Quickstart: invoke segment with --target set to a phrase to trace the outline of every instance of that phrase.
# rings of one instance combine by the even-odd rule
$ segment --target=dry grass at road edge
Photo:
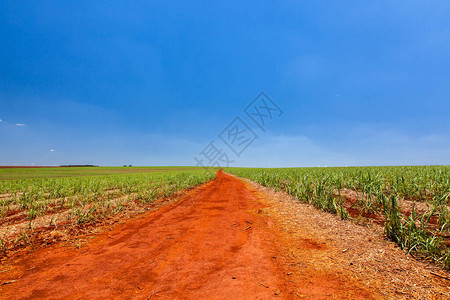
[[[311,205],[301,203],[293,197],[283,192],[278,192],[260,185],[247,179],[242,179],[254,189],[264,194],[262,200],[269,207],[265,209],[268,216],[276,220],[286,233],[287,238],[294,241],[303,240],[313,240],[325,241],[327,249],[318,251],[314,257],[308,257],[309,262],[315,264],[317,268],[333,272],[337,271],[347,273],[369,287],[374,288],[386,298],[445,299],[450,298],[450,283],[447,279],[439,277],[439,275],[448,278],[449,274],[442,268],[424,261],[417,261],[393,243],[386,239],[380,226],[374,225],[367,227],[360,226],[348,221],[341,220],[338,216],[323,212],[318,210]],[[291,249],[294,253],[297,249]],[[301,253],[297,253],[300,258]]]

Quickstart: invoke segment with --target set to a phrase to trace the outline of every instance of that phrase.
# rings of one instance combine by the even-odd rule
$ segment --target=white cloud
[[[407,165],[430,164],[448,164],[448,154],[450,150],[450,140],[444,136],[435,134],[434,135],[412,136],[390,129],[374,128],[360,128],[348,132],[348,136],[342,141],[311,136],[293,135],[277,135],[265,134],[248,147],[240,158],[233,157],[229,152],[230,159],[236,160],[231,166],[278,167],[311,166],[343,166],[366,165]]]
[[[17,123],[16,126],[18,126],[23,127],[28,125],[21,123]]]
[[[276,135],[266,134],[261,137],[244,152],[241,158],[237,158],[233,166],[277,167],[311,166],[324,165],[336,165],[355,164],[356,160],[350,156],[346,155],[345,153],[337,152],[324,148],[319,145],[312,139],[306,136],[296,135]]]
[[[353,138],[347,141],[351,147],[342,146],[342,150],[346,153],[355,157],[361,162],[357,164],[381,165],[406,165],[429,164],[448,164],[448,154],[450,150],[450,140],[448,135],[438,134],[410,134],[398,130],[373,126],[366,126],[355,129],[348,134]]]
[[[50,152],[54,152],[55,150],[54,149],[50,149]]]

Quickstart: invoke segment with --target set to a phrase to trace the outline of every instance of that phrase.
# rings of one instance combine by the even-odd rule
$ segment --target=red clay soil
[[[314,273],[297,276],[288,270],[288,263],[293,264],[292,258],[285,258],[279,249],[286,248],[278,234],[273,221],[259,214],[263,207],[255,191],[238,179],[219,171],[215,180],[189,192],[174,204],[129,220],[110,231],[102,233],[79,250],[56,245],[36,250],[30,254],[17,257],[0,268],[0,298],[101,298],[176,299],[269,299],[273,298],[296,299],[300,296],[310,298],[346,297],[367,299],[375,295],[361,287],[357,282],[318,270]],[[311,246],[319,252],[322,246],[312,241],[305,243],[305,251],[310,251]]]

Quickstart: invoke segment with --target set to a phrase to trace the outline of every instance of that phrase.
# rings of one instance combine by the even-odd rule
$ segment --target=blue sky
[[[0,1],[0,165],[98,164],[103,165],[193,165],[195,157],[212,141],[235,161],[234,166],[311,166],[449,164],[450,144],[450,3],[445,1],[269,1],[115,1]],[[236,116],[240,116],[258,134],[258,138],[237,158],[217,136]],[[262,91],[266,92],[283,110],[283,115],[270,121],[264,133],[247,119],[242,109]]]

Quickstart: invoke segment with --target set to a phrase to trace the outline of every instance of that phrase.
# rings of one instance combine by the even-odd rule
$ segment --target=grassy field
[[[289,193],[300,201],[312,204],[322,210],[340,215],[344,219],[349,219],[361,223],[374,222],[384,226],[386,235],[412,254],[434,260],[450,270],[450,166],[423,166],[421,167],[359,167],[337,168],[289,168],[273,169],[251,168],[227,168],[227,172],[250,179],[262,185]]]
[[[203,168],[181,167],[96,167],[69,168],[28,168],[4,169],[0,170],[1,177],[9,180],[0,180],[0,250],[5,250],[19,244],[26,245],[38,228],[54,229],[62,224],[66,227],[90,224],[124,213],[140,212],[156,199],[169,196],[179,191],[205,182],[213,178],[216,170],[207,171]]]
[[[0,168],[0,180],[24,179],[37,178],[71,177],[86,176],[107,175],[122,174],[143,173],[156,172],[179,171],[194,170],[197,168],[191,167],[163,166],[157,167],[60,167],[38,168]]]

